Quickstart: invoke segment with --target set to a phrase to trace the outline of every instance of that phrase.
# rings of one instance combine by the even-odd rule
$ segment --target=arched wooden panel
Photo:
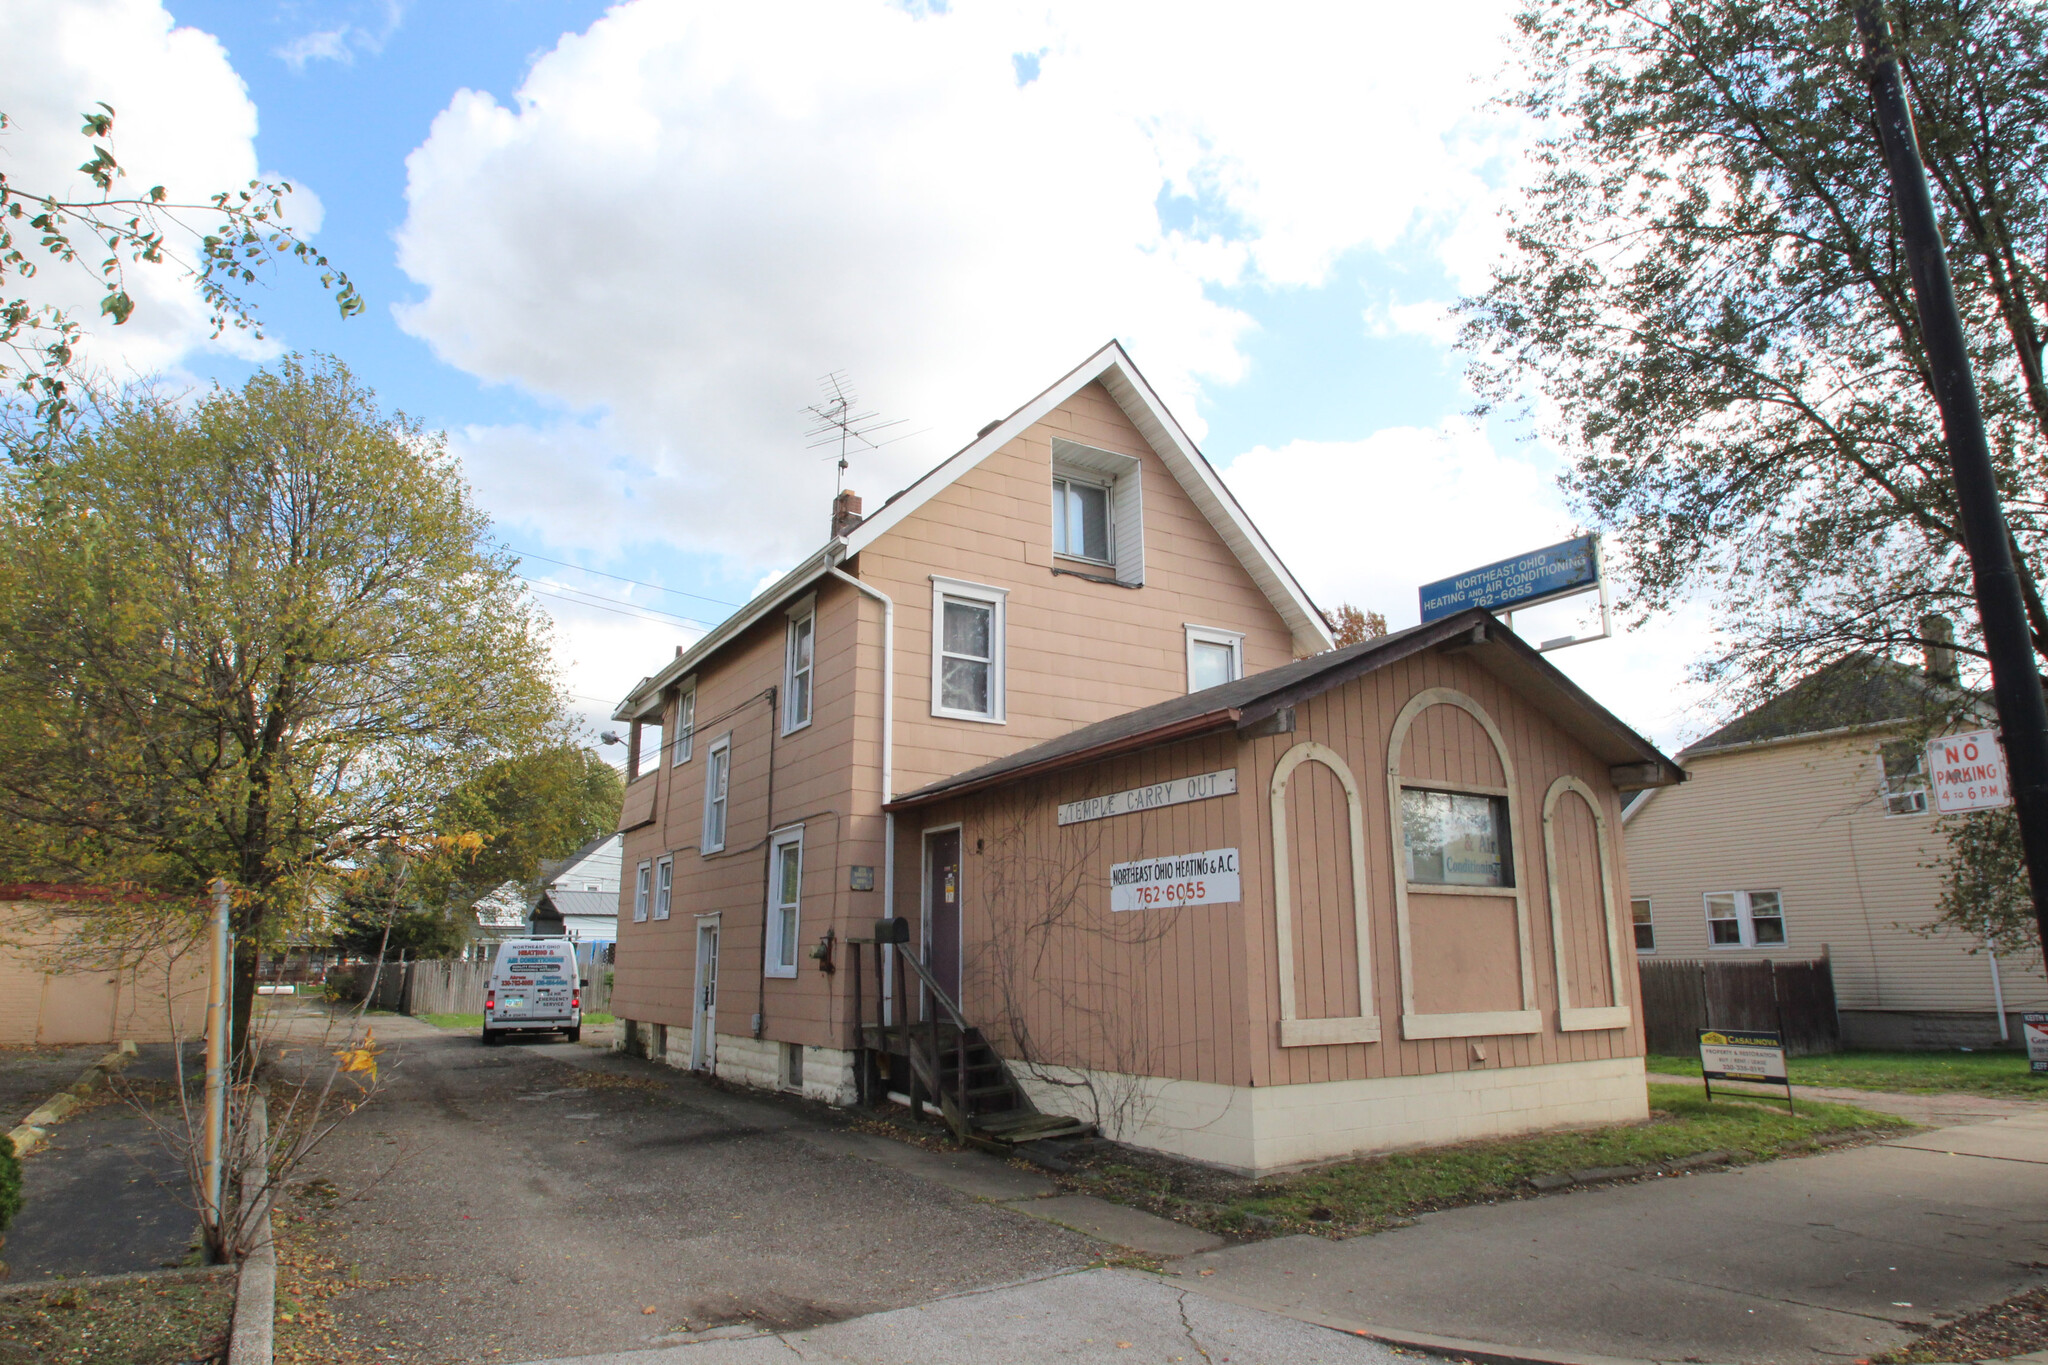
[[[1608,825],[1595,794],[1579,777],[1559,776],[1545,796],[1543,820],[1553,945],[1557,972],[1560,1028],[1569,1031],[1627,1028],[1631,1013],[1623,997],[1621,930],[1612,883],[1612,853]]]
[[[1409,1039],[1531,1034],[1541,1031],[1528,912],[1525,837],[1513,763],[1498,726],[1475,699],[1454,688],[1421,689],[1404,705],[1390,731],[1387,762],[1388,804],[1402,998],[1402,1035]],[[1507,798],[1512,887],[1438,886],[1409,882],[1401,812],[1403,784]],[[1446,934],[1435,936],[1420,955],[1411,914],[1411,898],[1415,896],[1444,911]],[[1518,990],[1519,1004],[1493,1001],[1489,978],[1509,971],[1504,955],[1511,950],[1517,958],[1507,979]],[[1459,942],[1459,931],[1487,935],[1487,943]],[[1418,991],[1418,958],[1429,979],[1427,991]],[[1500,909],[1488,911],[1485,901],[1512,908],[1512,926]],[[1403,766],[1412,756],[1420,771],[1410,772]]]
[[[1271,785],[1275,922],[1281,1010],[1280,1043],[1284,1047],[1379,1041],[1381,1026],[1372,1008],[1369,918],[1364,852],[1363,807],[1356,781],[1341,756],[1327,746],[1306,741],[1291,748],[1276,765]],[[1344,895],[1343,878],[1318,867],[1314,858],[1297,858],[1289,839],[1289,788],[1296,769],[1310,761],[1325,767],[1341,788],[1348,847],[1348,896]],[[1305,967],[1304,949],[1320,946],[1325,935],[1351,943],[1356,973],[1345,973],[1345,983],[1333,989],[1328,976],[1317,974],[1314,989],[1305,989],[1304,978],[1315,971],[1314,964]],[[1328,1008],[1332,999],[1356,1002],[1356,1014],[1303,1017],[1303,1007]],[[1350,909],[1349,935],[1332,934],[1332,919],[1347,898]],[[1306,929],[1312,927],[1319,937],[1314,944],[1307,940]],[[1313,794],[1304,813],[1313,815]],[[1320,841],[1303,839],[1304,850]]]

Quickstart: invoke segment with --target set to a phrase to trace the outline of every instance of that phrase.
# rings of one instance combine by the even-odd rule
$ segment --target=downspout
[[[889,595],[842,570],[836,564],[827,571],[829,575],[847,583],[859,592],[880,602],[883,610],[882,724],[880,802],[886,805],[893,795],[893,763],[894,603]],[[894,814],[885,812],[883,887],[885,916],[894,916],[896,909],[894,893],[896,828]],[[886,991],[882,994],[885,1006],[889,998]]]
[[[766,692],[770,722],[766,787],[766,820],[762,931],[761,936],[761,968],[757,999],[757,1009],[752,1018],[752,1037],[757,1040],[763,1038],[765,1027],[765,987],[768,971],[768,933],[774,886],[775,824],[773,806],[775,770],[775,744],[782,722],[779,687],[771,686]],[[728,758],[728,783],[731,771]]]

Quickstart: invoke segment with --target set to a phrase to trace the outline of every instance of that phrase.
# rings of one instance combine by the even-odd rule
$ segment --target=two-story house
[[[1958,689],[1953,650],[1936,644],[1919,671],[1890,659],[1857,655],[1827,666],[1714,731],[1676,756],[1691,779],[1677,789],[1646,793],[1627,813],[1633,943],[1640,959],[1829,960],[1845,1045],[1892,1048],[1993,1046],[2020,1038],[2017,1012],[2048,1007],[2048,985],[2037,954],[2001,959],[1983,951],[1983,939],[1948,928],[1933,931],[1947,846],[1930,803],[1923,756],[1928,727],[1971,699]],[[1945,634],[1947,623],[1930,618],[1929,636]]]
[[[1372,1146],[1642,1113],[1640,1038],[1621,950],[1619,790],[1678,779],[1675,768],[1481,611],[1335,653],[1321,614],[1119,346],[1111,344],[870,514],[842,495],[825,546],[635,688],[614,715],[630,727],[615,1009],[629,1046],[683,1065],[830,1100],[940,1101],[974,1107],[965,1032],[953,1062],[929,1055],[922,1078],[884,1056],[878,989],[927,1022],[978,1018],[1040,1108],[1074,1107],[1125,1136],[1251,1170]],[[1172,995],[1106,984],[1111,960],[1177,960]],[[893,915],[909,939],[886,954],[865,943]],[[1403,1036],[1380,1044],[1380,999]],[[1192,878],[1130,871],[1144,859]],[[1570,990],[1554,964],[1581,963]],[[1075,793],[1100,798],[1069,820]]]

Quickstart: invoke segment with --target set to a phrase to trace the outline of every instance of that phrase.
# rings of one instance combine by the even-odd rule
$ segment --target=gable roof
[[[573,871],[581,864],[613,841],[622,841],[623,837],[619,831],[609,831],[594,837],[562,859],[542,861],[539,868],[539,880],[544,884],[557,880]]]
[[[619,907],[617,893],[562,889],[554,889],[542,893],[535,903],[536,911],[543,905],[551,907],[559,914],[569,916],[616,918]]]
[[[899,492],[841,538],[834,539],[759,594],[655,674],[642,679],[613,713],[614,720],[645,719],[659,710],[662,692],[837,565],[880,539],[925,503],[1089,384],[1099,382],[1142,435],[1190,499],[1217,532],[1288,627],[1298,653],[1326,652],[1334,643],[1322,614],[1119,344],[1115,339],[1005,418],[983,429],[973,441]]]
[[[1668,786],[1684,780],[1683,769],[1600,705],[1484,608],[1471,608],[1441,620],[1385,635],[1120,715],[931,784],[884,805],[885,811],[903,810],[1201,734],[1230,729],[1245,731],[1281,711],[1385,666],[1439,645],[1463,644],[1477,663],[1532,701],[1612,767],[1631,769],[1625,787]]]
[[[1923,671],[1878,655],[1857,653],[1829,663],[1681,751],[1681,760],[1772,742],[1926,719],[1951,710],[1967,697],[1960,689],[1931,682]]]

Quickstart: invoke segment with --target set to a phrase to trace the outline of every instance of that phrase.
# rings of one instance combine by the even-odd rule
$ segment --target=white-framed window
[[[693,680],[685,683],[679,692],[676,711],[675,736],[672,745],[672,765],[679,766],[689,761],[692,756],[694,730],[695,684]]]
[[[643,862],[638,865],[635,896],[632,917],[634,922],[646,922],[648,915],[652,870],[652,863]]]
[[[771,842],[770,863],[771,867],[764,974],[773,977],[794,977],[797,973],[797,954],[800,935],[800,902],[802,871],[802,827],[776,834]]]
[[[1051,488],[1052,550],[1057,566],[1082,575],[1104,577],[1132,587],[1143,584],[1142,465],[1138,458],[1057,438],[1052,441]]]
[[[1055,473],[1052,483],[1054,553],[1061,556],[1089,560],[1105,566],[1113,565],[1112,487],[1108,484],[1085,479],[1077,475]]]
[[[785,735],[809,725],[812,719],[815,642],[815,612],[812,598],[790,610],[787,630],[782,731]]]
[[[1888,815],[1923,815],[1928,809],[1928,778],[1925,767],[1925,749],[1911,740],[1888,741],[1880,747],[1879,756],[1883,774],[1883,791]]]
[[[1638,953],[1650,953],[1655,951],[1655,939],[1651,897],[1634,897],[1630,901],[1635,948]]]
[[[656,864],[652,919],[657,920],[667,920],[670,916],[673,875],[673,857],[664,857]]]
[[[1784,946],[1788,941],[1781,894],[1776,889],[1705,893],[1704,902],[1711,948],[1747,948]]]
[[[703,826],[700,850],[704,856],[720,851],[725,847],[727,822],[731,737],[729,733],[712,743],[707,754]]]
[[[1243,676],[1243,633],[1184,623],[1187,659],[1188,689],[1191,693],[1239,679]]]
[[[1513,884],[1510,852],[1507,798],[1499,796],[1403,787],[1400,793],[1407,880],[1412,883],[1459,886],[1505,887]]]
[[[1006,590],[933,576],[933,642],[932,715],[941,717],[1001,723],[1005,716],[1004,679],[1004,646]]]

